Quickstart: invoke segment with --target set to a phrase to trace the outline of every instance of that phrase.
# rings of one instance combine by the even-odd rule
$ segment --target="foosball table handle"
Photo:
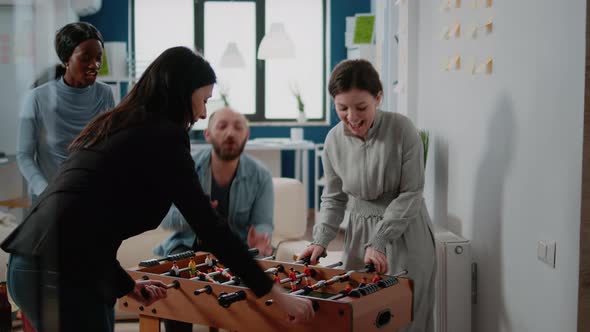
[[[172,283],[168,284],[164,287],[162,288],[171,289],[169,288],[179,289],[180,287],[180,283],[178,280],[174,280]],[[149,293],[145,287],[142,287],[140,291],[141,295],[146,299],[148,299],[151,297]]]
[[[231,293],[227,293],[223,292],[219,295],[218,300],[219,305],[220,305],[225,308],[229,308],[231,304],[236,302],[245,300],[247,297],[246,291],[240,290],[239,291]]]

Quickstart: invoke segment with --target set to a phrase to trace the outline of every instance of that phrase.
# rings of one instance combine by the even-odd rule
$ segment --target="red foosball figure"
[[[307,286],[311,286],[311,269],[309,268],[307,263],[306,263],[303,271],[304,275],[304,278]]]
[[[296,282],[297,284],[297,275],[293,268],[290,268],[290,272],[288,276],[289,276],[290,280],[290,283],[292,291],[296,291],[297,289]]]
[[[173,264],[170,271],[170,275],[174,277],[179,277],[180,275],[179,268],[176,261],[173,261]]]
[[[372,278],[372,283],[376,283],[381,280],[381,278],[378,273],[375,273],[374,276],[373,280]]]
[[[278,272],[275,272],[272,278],[275,283],[280,284],[281,279],[278,274]]]
[[[190,278],[194,278],[196,275],[196,264],[194,260],[194,257],[191,257],[190,260],[189,264],[188,262],[189,272]]]
[[[359,287],[363,287],[368,284],[368,281],[366,277],[362,277],[361,279],[361,283],[359,283]]]
[[[347,286],[345,288],[345,293],[348,294],[353,290],[353,286],[351,282],[348,282]]]

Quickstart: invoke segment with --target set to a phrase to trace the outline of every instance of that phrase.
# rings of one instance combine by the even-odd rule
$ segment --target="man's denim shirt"
[[[254,225],[256,232],[268,234],[270,239],[273,229],[274,199],[272,176],[268,169],[260,162],[244,153],[241,154],[236,174],[230,188],[230,194],[228,220],[230,228],[246,243],[250,226]],[[173,204],[160,226],[166,229],[175,231],[169,238],[154,248],[154,254],[161,256],[168,256],[177,246],[192,247],[195,240],[195,234],[176,207]],[[211,172],[210,168],[211,148],[205,148],[193,155],[197,174],[204,192],[210,195],[211,191]]]

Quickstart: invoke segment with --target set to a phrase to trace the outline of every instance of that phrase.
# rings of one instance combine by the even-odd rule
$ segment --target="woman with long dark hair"
[[[72,153],[22,223],[2,244],[2,249],[11,253],[8,276],[9,290],[17,303],[39,329],[67,331],[113,331],[113,308],[116,298],[126,295],[147,305],[167,295],[161,282],[132,280],[115,258],[122,240],[157,227],[173,202],[201,240],[200,245],[214,254],[249,286],[258,297],[270,292],[277,303],[297,322],[312,318],[313,312],[310,301],[284,294],[266,275],[248,253],[246,247],[211,206],[199,183],[191,156],[187,131],[195,121],[206,117],[206,104],[216,80],[215,73],[207,61],[187,48],[175,47],[165,51],[151,64],[131,91],[119,105],[91,122],[71,145]],[[142,288],[151,293],[147,300],[141,296]]]

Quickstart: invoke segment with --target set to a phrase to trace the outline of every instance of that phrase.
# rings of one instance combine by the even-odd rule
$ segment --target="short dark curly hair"
[[[92,24],[84,22],[76,22],[68,24],[63,27],[56,33],[54,45],[59,59],[64,64],[68,61],[77,46],[83,42],[90,39],[94,39],[98,40],[104,49],[104,42],[101,34]]]

